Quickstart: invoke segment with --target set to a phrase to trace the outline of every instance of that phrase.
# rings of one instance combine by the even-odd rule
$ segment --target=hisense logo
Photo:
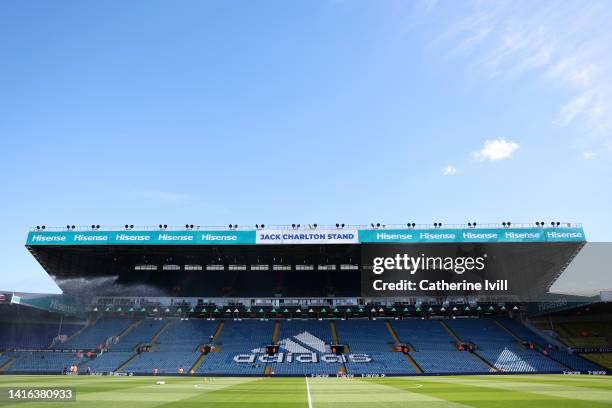
[[[60,235],[48,235],[36,234],[38,235],[33,235],[31,239],[34,242],[65,242],[66,240],[66,236]]]
[[[379,275],[387,271],[393,270],[406,271],[413,275],[420,270],[439,270],[452,271],[458,274],[462,274],[467,271],[482,271],[485,267],[486,254],[479,257],[457,257],[425,256],[424,254],[414,257],[407,254],[397,254],[393,257],[375,257],[373,260],[373,273]]]
[[[371,362],[372,358],[366,354],[351,354],[347,356],[331,354],[331,347],[319,338],[306,331],[297,335],[280,340],[278,344],[280,352],[272,356],[267,356],[265,348],[256,348],[251,350],[252,354],[243,354],[237,355],[232,359],[237,363],[254,363],[258,361],[262,363],[317,363],[321,362],[328,363],[343,363],[347,362],[364,363]]]

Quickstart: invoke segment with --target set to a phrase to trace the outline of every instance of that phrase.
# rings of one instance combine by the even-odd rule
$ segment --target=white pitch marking
[[[312,402],[311,397],[309,384],[308,379],[308,377],[305,377],[307,393],[308,404],[308,408],[312,408]]]

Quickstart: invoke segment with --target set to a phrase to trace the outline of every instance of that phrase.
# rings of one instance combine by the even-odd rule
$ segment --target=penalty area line
[[[308,404],[308,408],[312,408],[312,402],[310,390],[309,384],[308,377],[305,377],[306,385],[307,396]]]

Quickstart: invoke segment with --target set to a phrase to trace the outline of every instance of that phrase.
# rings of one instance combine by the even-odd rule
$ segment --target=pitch
[[[367,378],[229,378],[125,377],[95,377],[87,376],[71,377],[49,376],[0,376],[0,385],[4,390],[8,387],[71,387],[76,390],[76,402],[0,403],[7,407],[41,407],[64,406],[76,408],[165,407],[245,407],[313,407],[355,408],[388,407],[513,407],[612,407],[612,378],[603,376],[523,375],[502,376],[405,377]],[[159,386],[158,381],[165,382]]]

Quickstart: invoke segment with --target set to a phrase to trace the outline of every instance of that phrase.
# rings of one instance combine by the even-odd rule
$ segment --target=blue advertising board
[[[39,245],[250,245],[272,243],[281,244],[310,243],[315,244],[338,243],[449,243],[504,242],[579,242],[586,241],[583,228],[506,228],[498,229],[492,228],[440,229],[372,229],[355,231],[351,234],[334,233],[332,239],[327,235],[322,235],[325,239],[315,239],[308,241],[293,239],[276,240],[268,242],[257,237],[262,231],[247,230],[235,231],[228,230],[206,231],[34,231],[29,233],[26,245],[30,246]],[[314,235],[311,233],[303,235]]]

